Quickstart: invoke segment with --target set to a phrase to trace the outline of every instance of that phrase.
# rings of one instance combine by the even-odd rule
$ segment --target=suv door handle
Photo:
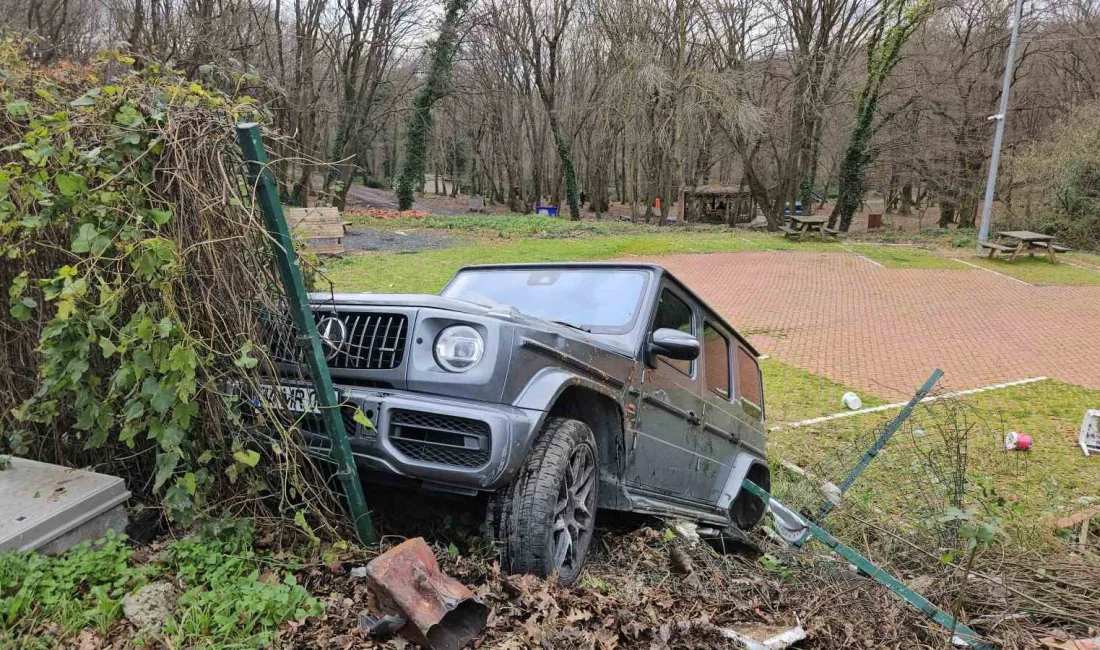
[[[688,411],[686,419],[690,424],[695,425],[700,425],[702,421],[701,420],[694,411]]]

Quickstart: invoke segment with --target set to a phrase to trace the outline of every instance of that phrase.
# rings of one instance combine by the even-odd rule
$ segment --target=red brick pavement
[[[1031,286],[981,270],[884,269],[852,254],[807,252],[747,252],[663,256],[652,259],[674,273],[752,340],[763,353],[860,390],[888,398],[907,397],[936,366],[946,372],[942,385],[955,389],[971,388],[1041,375],[1100,389],[1100,286]]]

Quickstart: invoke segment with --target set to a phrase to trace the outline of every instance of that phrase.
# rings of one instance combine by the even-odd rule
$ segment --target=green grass
[[[131,549],[119,538],[110,536],[97,542],[81,544],[54,558],[32,552],[0,554],[0,647],[53,648],[87,628],[105,635],[122,616],[122,598],[151,581],[168,581],[183,589],[174,617],[164,622],[162,633],[168,647],[270,648],[282,623],[322,613],[320,603],[296,582],[294,571],[301,566],[276,560],[268,552],[254,549],[252,525],[244,521],[209,522],[200,534],[171,543],[154,561],[138,564]]]
[[[1052,542],[1051,521],[1083,506],[1080,498],[1100,497],[1100,463],[1096,457],[1085,457],[1077,444],[1077,435],[1085,409],[1100,405],[1100,391],[1049,380],[1027,385],[992,391],[959,398],[959,402],[967,406],[967,422],[973,426],[968,445],[970,481],[984,492],[985,516],[1001,519],[1019,544],[1040,546]],[[769,449],[773,462],[780,458],[804,467],[813,467],[830,458],[857,459],[856,441],[897,414],[897,409],[840,419],[804,427],[780,429],[769,433]],[[919,493],[933,487],[919,482],[923,475],[912,470],[914,456],[905,448],[907,436],[900,433],[859,481],[858,497],[881,513],[904,515]],[[1003,449],[1003,435],[1010,430],[1030,434],[1035,440],[1030,452],[1010,452]],[[922,407],[914,414],[914,422],[922,422],[933,445],[937,439],[927,414],[941,411]],[[784,407],[797,414],[816,413],[822,406],[812,396],[798,405]],[[769,411],[775,411],[776,386],[766,385]],[[827,380],[802,379],[803,385],[831,385]]]
[[[329,264],[325,271],[337,290],[348,291],[410,293],[437,293],[458,268],[468,264],[579,261],[653,256],[672,253],[696,253],[726,251],[760,250],[759,246],[727,231],[717,232],[682,232],[673,236],[637,235],[558,239],[518,239],[409,254],[399,253],[384,253],[343,258]]]
[[[969,270],[966,266],[958,263],[949,258],[928,251],[913,247],[873,245],[868,243],[849,246],[852,251],[876,261],[888,268],[921,269]]]
[[[453,234],[474,236],[480,238],[488,237],[505,238],[538,237],[556,237],[621,234],[657,231],[659,227],[626,223],[615,220],[589,221],[575,221],[531,215],[484,215],[454,216],[434,215],[421,219],[376,219],[365,216],[348,215],[349,220],[358,225],[379,229],[394,230],[428,229],[449,231]]]
[[[1100,285],[1100,268],[1086,268],[1065,263],[1052,264],[1047,257],[1037,255],[1033,258],[1021,257],[1010,263],[1003,259],[989,259],[983,256],[972,255],[961,259],[1033,284],[1044,285]],[[1070,261],[1076,261],[1081,258],[1064,258]]]
[[[840,401],[843,394],[850,391],[857,392],[866,408],[886,403],[883,399],[848,387],[773,358],[761,361],[761,370],[764,378],[765,396],[769,426],[832,414],[846,410]]]

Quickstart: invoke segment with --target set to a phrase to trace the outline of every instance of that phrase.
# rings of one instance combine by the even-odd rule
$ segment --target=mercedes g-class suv
[[[473,266],[461,269],[439,295],[313,294],[311,304],[333,379],[343,401],[352,450],[363,470],[404,476],[424,488],[469,494],[490,493],[487,516],[507,570],[545,575],[556,572],[563,585],[576,580],[592,539],[597,509],[611,509],[691,520],[716,533],[747,530],[762,519],[765,504],[740,488],[746,477],[767,489],[770,483],[765,451],[763,386],[755,349],[746,339],[667,271],[656,265],[601,263]],[[284,402],[301,413],[316,412],[313,389],[283,382]],[[373,421],[373,429],[354,420],[356,408]]]

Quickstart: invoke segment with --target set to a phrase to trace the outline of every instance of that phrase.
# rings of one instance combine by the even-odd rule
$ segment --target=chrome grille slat
[[[393,365],[397,349],[398,342],[402,340],[403,330],[405,324],[405,320],[400,320],[398,324],[398,330],[395,336],[394,343],[390,351],[391,356],[390,359],[390,365]]]
[[[347,327],[347,338],[340,351],[329,362],[330,368],[357,370],[393,370],[401,365],[407,345],[407,317],[403,314],[395,313],[356,312],[347,311],[336,313],[344,322]],[[332,313],[315,316],[318,320]],[[389,337],[393,332],[397,332],[397,336]]]
[[[408,342],[408,317],[401,313],[385,313],[350,311],[341,312],[327,309],[313,312],[315,323],[320,325],[322,320],[334,316],[340,318],[346,327],[345,340],[328,361],[329,367],[338,369],[361,370],[393,370],[401,365]],[[261,315],[261,328],[273,358],[276,362],[286,364],[303,364],[304,356],[294,337],[295,328],[286,313]],[[331,354],[331,347],[323,343],[325,354]]]
[[[371,336],[369,349],[367,355],[367,365],[370,366],[372,357],[377,340],[377,336],[381,323],[382,317],[380,314],[376,320],[374,330]]]
[[[351,326],[351,329],[349,333],[349,338],[347,347],[348,351],[346,352],[349,365],[353,365],[350,354],[352,348],[354,347],[356,352],[355,351],[354,365],[359,365],[360,360],[359,348],[352,343],[352,337],[355,330],[359,325],[362,315],[357,314],[354,322]]]

